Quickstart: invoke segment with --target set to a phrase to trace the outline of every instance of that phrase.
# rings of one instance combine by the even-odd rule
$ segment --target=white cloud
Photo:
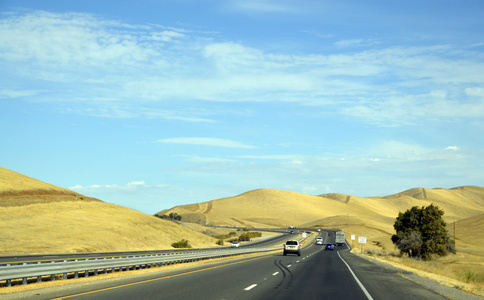
[[[465,91],[466,95],[473,97],[478,97],[482,99],[484,99],[484,88],[476,87],[474,88],[466,88]]]
[[[232,0],[230,2],[232,10],[244,12],[271,13],[290,13],[292,14],[300,12],[299,6],[293,4],[293,2],[281,0],[277,1],[271,0],[260,1],[250,0],[246,0],[242,1]]]
[[[237,160],[228,158],[214,157],[207,157],[188,155],[179,155],[180,157],[184,157],[187,161],[191,162],[200,163],[233,163],[238,162]]]
[[[40,11],[36,11],[26,15],[12,15],[0,22],[0,53],[4,59],[14,61],[32,61],[36,63],[46,63],[55,65],[59,64],[63,65],[72,64],[91,65],[111,63],[128,64],[138,61],[146,61],[156,56],[156,52],[150,47],[143,47],[138,41],[136,34],[131,34],[121,23],[106,21],[88,14],[74,13],[60,14]]]
[[[41,93],[41,91],[33,90],[20,90],[4,89],[0,89],[0,99],[3,98],[16,98],[32,96]]]
[[[152,188],[153,186],[148,185],[143,181],[132,181],[124,185],[112,184],[95,184],[87,186],[77,185],[70,187],[68,189],[81,191],[86,190],[110,189],[117,190],[131,190],[141,188]],[[160,187],[164,185],[162,185],[157,185],[154,187]]]
[[[458,151],[462,150],[457,146],[449,146],[448,148],[447,146],[444,150]]]
[[[284,155],[248,155],[236,156],[239,158],[251,159],[266,160],[282,160],[293,161],[297,161],[303,156],[299,155],[286,155],[282,154]]]
[[[180,138],[175,138],[161,139],[156,142],[162,143],[185,144],[195,145],[208,146],[222,147],[231,148],[250,148],[248,149],[257,148],[255,146],[244,144],[240,142],[227,139],[217,138],[183,137],[178,137]]]
[[[347,40],[342,40],[335,43],[336,46],[339,47],[343,48],[352,47],[363,47],[372,46],[379,43],[376,41],[360,39],[349,39]]]
[[[69,112],[116,118],[159,118],[192,122],[214,122],[199,112],[190,113],[164,110],[152,110],[153,104],[175,101],[263,102],[292,102],[304,105],[321,106],[324,111],[329,107],[333,113],[356,118],[378,126],[413,125],[431,121],[444,121],[450,118],[484,118],[484,104],[481,100],[484,96],[482,71],[484,64],[476,54],[460,51],[448,44],[423,47],[385,47],[364,51],[355,51],[354,47],[374,42],[362,39],[345,40],[338,42],[340,46],[352,47],[352,51],[335,54],[317,51],[313,53],[290,55],[281,51],[268,51],[233,41],[219,42],[209,33],[191,32],[181,29],[150,25],[126,24],[87,14],[55,13],[34,11],[23,14],[12,13],[0,21],[0,63],[11,66],[9,72],[24,79],[34,79],[54,84],[50,90],[43,90],[41,95],[35,95],[36,88],[3,89],[0,97],[8,98],[37,96],[36,101],[75,102],[69,106]],[[261,10],[282,9],[293,6],[290,2],[271,1],[262,3],[250,1],[232,5],[245,5],[247,9]],[[61,89],[64,94],[51,97],[50,93]],[[105,106],[107,99],[113,99]]]

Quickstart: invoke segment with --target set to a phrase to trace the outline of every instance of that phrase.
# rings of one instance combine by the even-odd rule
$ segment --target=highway
[[[140,276],[127,277],[116,280],[99,280],[92,283],[61,288],[40,290],[35,292],[35,299],[209,299],[313,299],[332,298],[355,299],[447,299],[403,277],[395,271],[383,268],[348,252],[345,246],[335,247],[335,251],[325,251],[323,246],[311,244],[303,250],[302,256],[291,255],[283,256],[282,251],[267,255],[242,257],[158,272],[150,273]],[[328,236],[324,231],[325,242],[333,242],[334,234]],[[24,298],[32,298],[32,294]]]

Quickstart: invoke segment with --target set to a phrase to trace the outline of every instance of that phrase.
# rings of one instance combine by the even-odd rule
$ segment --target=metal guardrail
[[[41,282],[46,276],[50,280],[84,277],[88,277],[94,275],[142,269],[182,263],[249,254],[267,252],[281,249],[281,247],[276,245],[271,246],[234,248],[173,253],[138,256],[120,257],[88,258],[45,261],[0,264],[0,282],[5,282],[5,287],[10,287],[13,281],[22,281],[22,284],[28,284],[31,278],[30,282]],[[301,238],[301,241],[307,238]]]
[[[36,278],[37,283],[41,281],[43,277],[49,277],[50,280],[55,280],[57,276],[62,276],[63,279],[71,278],[86,277],[101,273],[116,272],[149,268],[160,266],[218,258],[261,252],[266,252],[275,250],[281,247],[266,247],[262,248],[243,249],[245,248],[197,252],[169,254],[165,254],[137,257],[121,257],[67,260],[61,261],[44,262],[13,264],[7,264],[0,266],[0,282],[5,280],[5,287],[11,286],[13,280],[22,280],[22,284],[28,284],[28,278]]]

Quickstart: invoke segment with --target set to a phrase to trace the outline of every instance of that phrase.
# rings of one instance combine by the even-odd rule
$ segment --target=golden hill
[[[215,246],[215,239],[185,226],[120,206],[103,202],[97,199],[84,196],[70,190],[51,185],[0,167],[0,255],[87,252],[141,250],[170,249],[172,243],[186,238],[194,247],[206,247]]]
[[[4,168],[0,168],[0,206],[18,206],[39,203],[66,201],[76,201],[80,200],[87,201],[101,201],[94,198],[84,196],[73,191],[50,184],[41,181],[18,173]]]
[[[258,189],[235,196],[196,204],[178,206],[159,212],[158,215],[168,214],[174,212],[180,214],[184,221],[203,223],[208,222],[215,225],[229,225],[263,227],[282,226],[325,226],[330,223],[334,226],[341,226],[353,220],[383,230],[390,230],[396,217],[400,211],[404,211],[414,206],[426,206],[432,203],[445,211],[444,219],[448,222],[452,222],[484,213],[484,188],[471,186],[451,189],[433,189],[415,188],[394,195],[378,197],[359,197],[342,194],[327,194],[316,196],[287,191],[268,189]]]
[[[433,203],[445,211],[444,219],[447,223],[449,232],[454,221],[458,221],[457,228],[462,228],[457,233],[457,241],[459,248],[461,241],[471,235],[465,228],[468,220],[477,220],[484,215],[484,187],[467,186],[449,189],[437,189],[415,188],[392,195],[377,197],[359,197],[334,193],[315,196],[293,192],[269,189],[258,189],[235,196],[196,204],[178,206],[159,212],[158,216],[175,212],[182,216],[182,220],[203,224],[207,222],[214,225],[231,226],[276,227],[286,227],[291,226],[328,228],[345,230],[349,234],[368,237],[370,245],[375,244],[384,249],[394,249],[389,237],[394,233],[393,225],[398,213],[405,211],[413,206],[427,206]],[[474,222],[473,231],[484,233],[484,222]],[[476,242],[480,247],[484,246],[484,239]]]

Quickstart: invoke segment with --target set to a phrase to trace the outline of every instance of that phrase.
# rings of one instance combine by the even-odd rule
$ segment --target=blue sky
[[[194,203],[232,196],[257,188],[273,188],[316,195],[337,192],[360,196],[388,195],[415,187],[452,187],[484,183],[484,1],[214,1],[192,0],[160,1],[0,1],[0,166],[62,187],[151,214],[176,205]]]

